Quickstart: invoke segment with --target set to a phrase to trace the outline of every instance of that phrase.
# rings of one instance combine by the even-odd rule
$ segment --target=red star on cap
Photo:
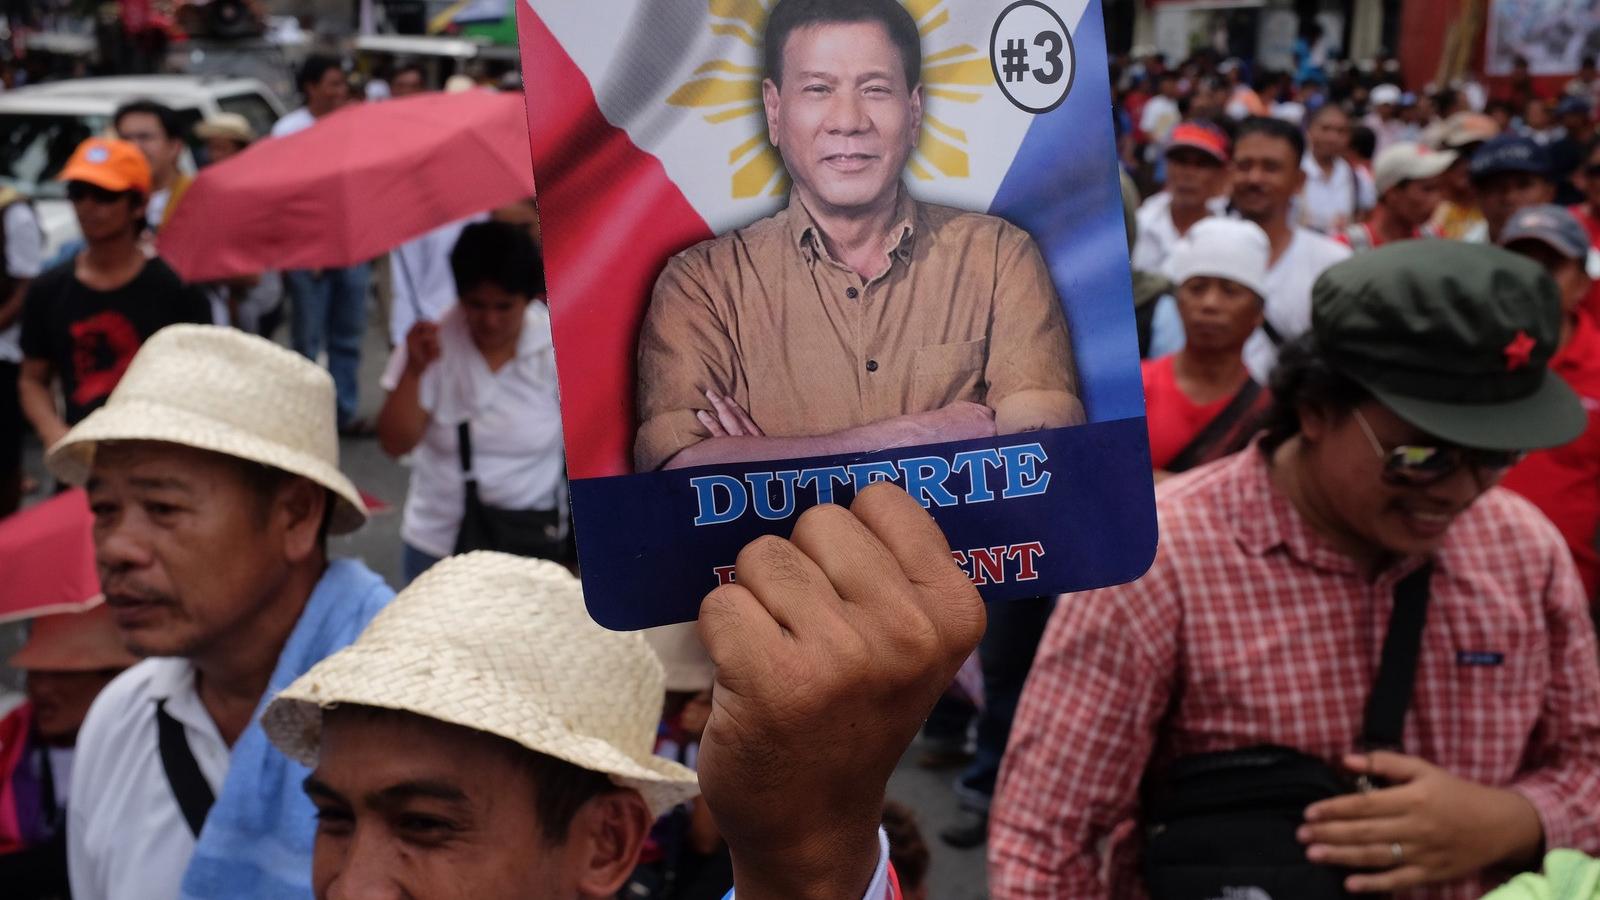
[[[1536,341],[1529,336],[1525,331],[1519,330],[1514,337],[1503,350],[1507,361],[1507,371],[1514,371],[1530,364],[1532,352],[1536,347]]]

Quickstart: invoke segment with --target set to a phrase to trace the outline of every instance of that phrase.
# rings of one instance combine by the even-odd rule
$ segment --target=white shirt
[[[301,107],[285,115],[274,124],[270,132],[270,137],[281,137],[295,133],[309,127],[315,123],[316,119],[307,108]]]
[[[1164,146],[1172,130],[1181,120],[1181,114],[1177,102],[1163,95],[1159,94],[1147,101],[1141,113],[1140,128],[1152,142]]]
[[[155,711],[157,701],[166,700],[165,711],[183,726],[191,751],[214,794],[219,794],[228,769],[230,752],[196,692],[192,664],[182,658],[149,658],[115,678],[94,701],[78,737],[67,832],[69,872],[74,900],[171,900],[179,896],[182,881],[196,842],[171,790],[160,759]]]
[[[419,401],[431,418],[423,439],[413,452],[412,473],[400,530],[404,542],[431,556],[448,556],[453,550],[465,503],[463,475],[458,454],[457,426],[470,419],[474,468],[484,504],[505,509],[560,509],[564,504],[564,460],[556,373],[547,306],[537,301],[529,304],[515,358],[493,373],[472,341],[460,306],[452,307],[440,320],[441,358],[424,371],[419,384]],[[405,372],[406,349],[403,342],[393,352],[380,383],[392,392]]]
[[[1311,289],[1316,280],[1329,267],[1349,257],[1352,251],[1347,247],[1307,229],[1295,227],[1290,245],[1268,271],[1263,285],[1267,291],[1265,317],[1285,343],[1309,331],[1311,323]],[[1247,340],[1243,350],[1244,361],[1256,380],[1264,385],[1277,361],[1277,347],[1261,328]]]
[[[44,261],[43,254],[44,236],[36,215],[30,205],[24,202],[15,202],[5,208],[3,216],[4,238],[4,262],[7,275],[19,279],[33,279],[42,273]],[[0,332],[0,361],[18,363],[22,361],[20,346],[20,313],[18,321]]]
[[[1291,218],[1299,224],[1324,234],[1330,234],[1355,221],[1359,210],[1372,209],[1376,204],[1376,190],[1372,179],[1364,172],[1356,170],[1344,159],[1336,157],[1331,172],[1326,174],[1308,151],[1302,161],[1302,170],[1307,175],[1302,194],[1297,198]]]
[[[450,255],[461,233],[468,224],[483,220],[486,216],[478,215],[444,225],[393,249],[390,254],[391,285],[390,338],[392,346],[404,345],[406,335],[418,318],[419,310],[424,320],[435,321],[457,301],[456,288],[450,264]]]
[[[152,228],[159,229],[164,220],[166,210],[173,190],[169,187],[156,190],[151,194],[146,206],[146,220]]]
[[[1165,262],[1180,237],[1170,213],[1171,195],[1163,191],[1151,196],[1142,203],[1135,215],[1137,232],[1132,257],[1132,267],[1135,271],[1162,272]],[[1207,201],[1209,214],[1218,215],[1226,211],[1227,197],[1217,197]]]

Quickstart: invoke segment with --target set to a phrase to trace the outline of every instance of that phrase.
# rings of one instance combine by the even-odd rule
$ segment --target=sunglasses
[[[1593,177],[1600,177],[1600,163],[1595,163],[1585,167],[1583,171],[1586,176]]]
[[[1354,416],[1383,465],[1383,481],[1395,485],[1417,487],[1430,485],[1443,480],[1465,466],[1470,467],[1480,479],[1491,481],[1498,478],[1523,458],[1522,451],[1499,451],[1444,445],[1434,446],[1405,444],[1386,449],[1360,411],[1355,409]]]
[[[67,184],[67,194],[69,201],[74,203],[87,201],[103,205],[116,202],[125,196],[126,192],[111,191],[96,185],[80,181],[72,181]]]

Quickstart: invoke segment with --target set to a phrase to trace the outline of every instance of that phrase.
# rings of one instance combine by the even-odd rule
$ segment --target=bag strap
[[[1207,454],[1240,423],[1259,397],[1262,389],[1253,378],[1247,380],[1235,394],[1228,404],[1177,453],[1165,468],[1171,472],[1183,472],[1204,462]]]
[[[1366,704],[1362,737],[1363,749],[1394,749],[1402,746],[1404,720],[1413,695],[1415,677],[1429,599],[1429,583],[1433,568],[1431,563],[1424,565],[1398,582],[1394,589],[1394,606],[1389,619],[1376,679]]]
[[[174,796],[193,835],[198,839],[209,811],[216,799],[209,784],[204,777],[190,747],[182,725],[164,710],[165,699],[156,703],[155,713],[158,732],[158,745],[164,772]]]
[[[476,481],[473,469],[473,452],[470,428],[468,421],[463,421],[458,426],[457,431],[459,460],[464,477],[469,482]]]

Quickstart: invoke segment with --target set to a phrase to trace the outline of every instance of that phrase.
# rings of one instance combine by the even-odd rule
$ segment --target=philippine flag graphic
[[[785,204],[789,185],[777,153],[768,141],[761,99],[763,29],[772,0],[526,0],[519,22],[532,145],[562,382],[569,471],[575,479],[631,472],[635,341],[655,279],[668,257],[692,245],[775,213]],[[925,117],[920,143],[908,166],[906,182],[917,199],[998,215],[1026,229],[1041,246],[1066,307],[1089,422],[1143,416],[1133,331],[1127,255],[1120,205],[1099,5],[1079,0],[1017,4],[1004,0],[903,0],[923,34]],[[1059,51],[1058,105],[1042,115],[1018,107],[1006,89],[1002,55],[990,60],[998,22],[1023,4],[1060,21],[1072,36]],[[1047,47],[1034,47],[1032,60],[1042,61]]]
[[[922,126],[901,180],[915,200],[997,216],[1025,230],[1039,248],[1065,315],[1085,424],[939,443],[770,462],[731,463],[636,473],[633,468],[640,331],[659,275],[675,254],[778,213],[790,202],[791,183],[769,134],[762,94],[766,21],[779,0],[519,0],[519,31],[574,512],[589,613],[607,628],[637,628],[693,619],[704,593],[732,578],[739,549],[761,534],[787,534],[799,512],[816,503],[843,502],[873,480],[897,480],[933,514],[951,543],[954,558],[990,601],[1093,588],[1128,580],[1145,571],[1154,554],[1156,532],[1128,259],[1098,0],[899,0],[921,35]],[[932,290],[909,302],[954,305],[971,297]],[[684,345],[681,359],[694,365],[703,349]],[[984,341],[986,355],[1016,352]]]

